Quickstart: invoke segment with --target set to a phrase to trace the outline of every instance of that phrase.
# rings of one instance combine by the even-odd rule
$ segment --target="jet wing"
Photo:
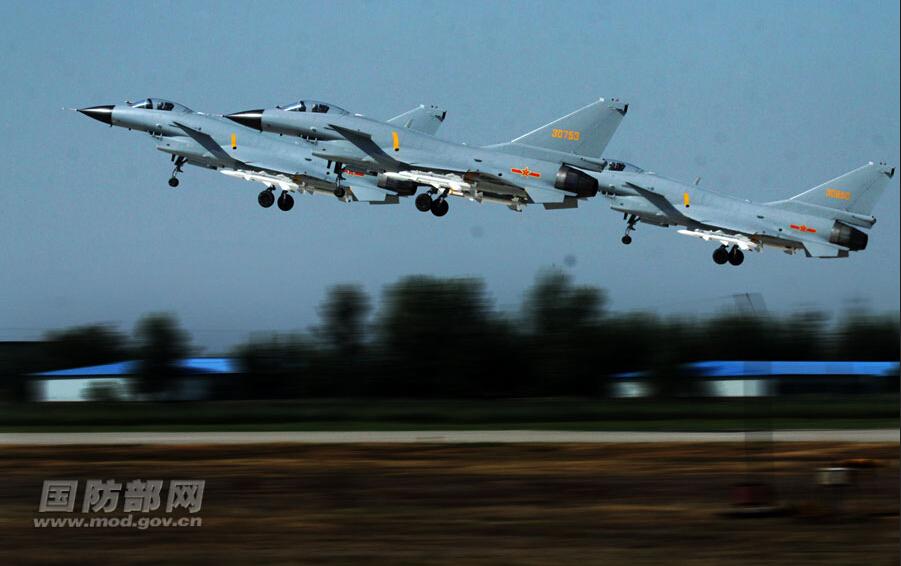
[[[266,162],[255,160],[248,160],[239,162],[253,168],[287,176],[292,176],[296,173],[295,168],[289,165],[283,165],[273,162]]]
[[[397,195],[390,191],[373,186],[368,186],[360,184],[353,184],[348,187],[355,200],[373,203],[382,203],[395,204],[398,202]],[[392,200],[390,197],[394,197]]]
[[[375,160],[376,162],[390,170],[406,169],[407,165],[395,159],[383,151],[381,147],[372,140],[371,134],[359,130],[355,130],[339,126],[329,123],[329,127],[339,134],[352,144]]]
[[[526,193],[533,203],[548,204],[558,204],[563,203],[566,198],[576,196],[575,194],[569,193],[555,188],[533,185],[526,183],[515,183],[493,174],[477,171],[465,172],[463,176],[464,181],[471,183],[476,182],[481,189],[490,188],[491,184],[505,188],[508,193],[510,188],[517,189]]]
[[[805,252],[808,257],[827,258],[848,257],[848,249],[833,245],[823,241],[819,241],[803,239],[797,239],[804,246]]]
[[[261,161],[255,158],[239,159],[231,155],[208,134],[176,121],[172,123],[178,127],[222,162],[238,171],[248,169],[265,171],[290,178],[295,176],[296,168],[288,163],[284,163]]]
[[[468,171],[463,173],[463,177],[464,181],[469,182],[489,183],[506,187],[511,187],[523,189],[523,186],[493,174],[480,171]]]
[[[565,192],[557,189],[531,186],[528,185],[523,188],[534,203],[548,204],[559,203],[563,203],[567,196],[572,196]]]
[[[275,163],[271,163],[261,162],[255,159],[249,159],[241,160],[236,158],[231,155],[207,133],[198,130],[176,121],[172,123],[181,129],[190,137],[221,161],[239,170],[245,167],[249,167],[253,169],[263,170],[291,177],[295,172],[293,167],[289,165],[282,165]]]
[[[701,228],[701,223],[686,215],[680,211],[662,195],[653,191],[652,189],[627,181],[626,185],[634,190],[656,207],[668,217],[673,220],[673,223],[683,224],[691,228]]]
[[[230,155],[208,134],[190,127],[175,120],[173,124],[184,131],[187,135],[193,139],[218,159],[226,163],[238,164],[239,162]]]

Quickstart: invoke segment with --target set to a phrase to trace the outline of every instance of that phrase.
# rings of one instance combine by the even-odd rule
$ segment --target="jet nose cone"
[[[252,110],[226,115],[225,117],[240,124],[257,130],[262,131],[262,119],[263,109],[259,109],[257,110]]]
[[[78,112],[107,124],[112,125],[112,112],[115,105],[105,105],[99,106],[78,109]]]

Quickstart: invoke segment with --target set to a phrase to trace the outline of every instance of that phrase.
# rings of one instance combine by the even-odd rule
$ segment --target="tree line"
[[[257,336],[233,349],[240,373],[215,377],[216,395],[221,398],[374,397],[446,397],[607,396],[612,377],[622,372],[647,371],[658,395],[689,394],[695,382],[684,371],[684,364],[705,360],[899,360],[899,314],[850,314],[833,321],[821,311],[778,316],[757,316],[732,312],[703,318],[663,317],[650,313],[610,313],[606,292],[597,286],[577,285],[565,272],[541,272],[515,312],[497,308],[481,279],[408,276],[386,287],[377,306],[360,285],[338,285],[329,290],[319,310],[320,322],[306,332]],[[21,359],[0,358],[8,377],[46,369],[77,367],[122,360],[139,359],[135,390],[150,398],[163,395],[185,374],[175,362],[193,352],[190,335],[171,314],[152,314],[140,320],[131,336],[111,326],[91,325],[50,332],[32,354]]]

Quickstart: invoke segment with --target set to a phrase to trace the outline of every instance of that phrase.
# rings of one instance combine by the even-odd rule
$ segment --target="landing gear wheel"
[[[283,192],[278,199],[278,206],[280,210],[284,211],[288,211],[292,209],[294,205],[294,200],[292,196],[286,192]]]
[[[415,201],[415,205],[416,209],[422,212],[427,212],[431,210],[433,202],[431,196],[427,193],[422,193],[416,197]]]
[[[716,264],[722,265],[729,261],[730,255],[725,246],[719,246],[713,253],[713,259]]]
[[[272,189],[265,189],[259,193],[258,198],[258,202],[260,206],[264,208],[268,208],[272,206],[275,202],[275,198]]]
[[[340,199],[344,198],[346,194],[346,189],[342,187],[336,187],[333,192],[336,197]]]
[[[172,176],[168,181],[168,183],[170,187],[174,188],[178,187],[179,183],[179,180],[174,176]]]
[[[622,236],[621,240],[623,244],[627,245],[631,244],[632,240],[631,236],[627,235]]]
[[[744,258],[744,254],[738,247],[734,247],[729,255],[728,261],[731,265],[735,266],[742,265]]]
[[[449,206],[446,200],[442,199],[437,199],[432,202],[430,209],[433,215],[437,217],[441,217],[445,215],[449,211]]]

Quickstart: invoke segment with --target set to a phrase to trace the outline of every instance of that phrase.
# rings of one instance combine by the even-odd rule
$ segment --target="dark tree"
[[[475,279],[446,279],[419,276],[405,278],[386,289],[377,325],[377,344],[381,365],[378,384],[382,395],[416,396],[455,396],[490,395],[504,387],[497,381],[515,374],[516,360],[506,338],[507,327],[493,311],[482,281]]]
[[[137,389],[139,393],[153,399],[165,399],[171,396],[184,372],[177,363],[191,353],[190,335],[180,327],[175,317],[168,314],[150,314],[138,321],[135,329],[136,351],[139,362]]]
[[[285,336],[274,335],[255,339],[235,349],[233,355],[237,358],[241,374],[230,382],[233,390],[220,393],[223,397],[250,399],[263,399],[292,398],[307,395],[333,395],[334,391],[321,387],[321,363],[317,363],[322,357],[312,340],[303,335],[291,335]]]
[[[544,336],[569,336],[582,330],[596,327],[604,314],[607,300],[604,290],[595,287],[574,285],[571,278],[567,273],[557,270],[551,270],[539,274],[533,287],[527,291],[523,307],[526,324],[532,333]]]
[[[602,340],[601,324],[606,303],[606,296],[602,290],[595,287],[574,285],[569,275],[560,271],[549,271],[539,275],[533,287],[527,292],[523,306],[523,325],[529,337],[523,344],[523,353],[528,359],[533,394],[544,395],[591,395],[604,392],[608,365],[606,347]]]
[[[839,358],[847,360],[898,361],[901,350],[901,336],[899,336],[899,320],[897,315],[881,316],[862,314],[848,317],[838,323],[836,335],[833,340],[833,351]]]
[[[360,354],[363,350],[366,331],[366,322],[370,309],[370,302],[368,296],[359,285],[339,285],[331,288],[327,297],[320,309],[322,324],[317,330],[327,346],[342,358],[346,359]]]
[[[47,350],[48,362],[53,368],[69,368],[102,364],[125,360],[133,355],[126,335],[107,325],[95,324],[54,331],[47,333],[45,340]]]

